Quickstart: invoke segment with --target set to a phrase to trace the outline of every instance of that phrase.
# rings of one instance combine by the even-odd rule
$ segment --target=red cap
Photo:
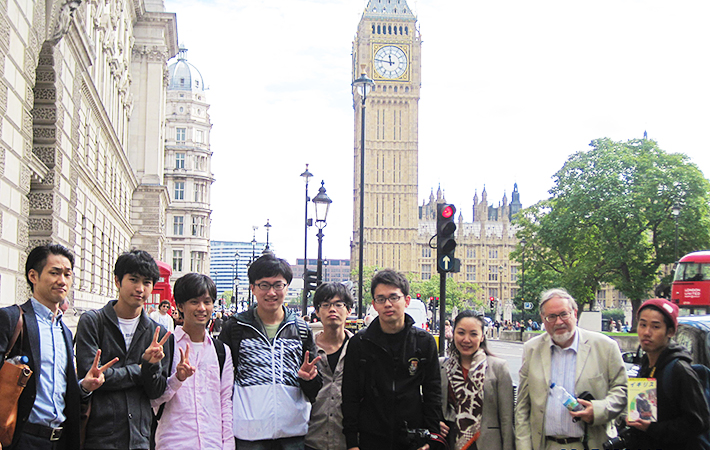
[[[655,299],[650,299],[644,302],[641,306],[638,311],[639,314],[645,308],[649,306],[654,306],[660,310],[664,315],[670,319],[673,324],[676,331],[678,326],[678,321],[679,307],[675,304],[669,301],[664,299],[657,298]]]

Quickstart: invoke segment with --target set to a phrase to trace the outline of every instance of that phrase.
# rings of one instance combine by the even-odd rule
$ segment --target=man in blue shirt
[[[32,298],[20,306],[15,305],[0,309],[0,367],[4,362],[4,356],[25,355],[29,360],[28,365],[33,373],[18,402],[18,414],[15,432],[9,449],[34,450],[74,449],[79,447],[79,420],[81,398],[88,398],[89,394],[104,383],[103,371],[115,363],[111,361],[99,369],[96,359],[93,367],[79,383],[76,379],[71,331],[62,323],[62,312],[59,306],[66,298],[72,283],[74,256],[68,249],[60,245],[52,244],[37,247],[30,252],[26,261],[25,274],[33,293]],[[23,317],[23,340],[19,339],[13,348],[8,348],[9,342],[21,313]]]

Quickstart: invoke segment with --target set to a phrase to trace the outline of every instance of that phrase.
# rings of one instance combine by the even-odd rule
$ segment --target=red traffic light
[[[494,297],[492,295],[489,299],[490,301],[494,301]]]
[[[455,207],[452,205],[448,205],[442,209],[441,213],[442,217],[447,219],[452,217],[454,215],[455,211]]]

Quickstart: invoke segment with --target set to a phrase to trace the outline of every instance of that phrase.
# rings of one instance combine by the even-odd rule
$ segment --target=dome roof
[[[178,54],[177,61],[168,66],[168,73],[169,79],[168,86],[168,90],[195,91],[204,91],[204,84],[202,76],[198,69],[188,62],[185,56],[188,49],[181,45]]]

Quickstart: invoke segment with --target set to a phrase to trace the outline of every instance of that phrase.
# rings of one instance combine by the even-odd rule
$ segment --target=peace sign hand
[[[84,378],[81,382],[83,389],[90,392],[95,390],[102,386],[105,380],[104,373],[105,371],[119,361],[119,358],[117,357],[105,364],[99,368],[99,364],[101,353],[101,349],[98,349],[91,367]]]
[[[312,360],[314,361],[309,362],[309,351],[306,351],[303,363],[298,372],[298,377],[304,380],[309,381],[315,378],[318,373],[316,364],[321,358],[321,356],[318,356]]]
[[[155,331],[153,339],[149,347],[145,351],[142,357],[144,360],[152,364],[154,364],[162,360],[164,356],[163,346],[172,332],[168,331],[162,339],[158,341],[160,326],[158,326]]]
[[[182,382],[195,373],[197,367],[190,365],[189,360],[190,347],[189,344],[184,352],[181,347],[179,348],[180,354],[180,360],[176,367],[176,376],[178,380]]]

